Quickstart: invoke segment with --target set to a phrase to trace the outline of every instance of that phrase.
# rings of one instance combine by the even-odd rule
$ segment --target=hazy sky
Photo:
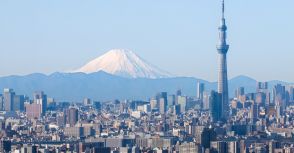
[[[15,74],[22,75],[37,72],[49,74],[56,71],[65,71],[75,69],[96,57],[113,48],[123,48],[132,50],[151,63],[171,73],[182,76],[192,76],[214,81],[217,77],[217,55],[216,46],[218,37],[217,28],[220,18],[220,0],[0,0],[0,76]],[[294,0],[226,0],[226,13],[228,29],[228,41],[230,45],[228,56],[229,78],[239,75],[247,75],[260,80],[271,80],[276,79],[294,82],[294,8]]]

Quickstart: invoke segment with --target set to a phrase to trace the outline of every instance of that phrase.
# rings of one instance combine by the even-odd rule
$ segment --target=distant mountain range
[[[35,91],[43,90],[49,96],[55,98],[59,101],[80,101],[84,98],[90,98],[99,101],[119,99],[148,100],[147,99],[154,96],[158,92],[166,91],[170,94],[174,94],[176,90],[181,89],[183,93],[189,96],[193,96],[196,95],[196,90],[197,82],[202,82],[206,84],[206,91],[215,90],[217,86],[217,82],[212,82],[190,77],[176,77],[150,64],[131,51],[122,49],[114,49],[91,61],[77,70],[73,71],[70,73],[55,73],[48,75],[37,73],[24,76],[14,76],[0,77],[0,89],[7,88],[11,88],[15,90],[17,94],[24,94],[30,96]],[[230,95],[234,96],[234,90],[241,86],[245,88],[246,92],[255,92],[256,86],[256,80],[245,76],[239,76],[229,80],[229,87]],[[289,83],[278,81],[270,81],[269,84],[270,88],[277,83],[287,84]]]
[[[117,76],[101,71],[89,74],[81,73],[54,73],[50,75],[46,75],[37,73],[24,76],[16,76],[0,77],[0,89],[7,88],[13,88],[17,94],[25,94],[31,97],[34,91],[43,90],[49,97],[53,97],[60,101],[71,101],[76,102],[81,100],[86,97],[99,101],[119,99],[147,100],[149,98],[154,96],[158,92],[165,91],[173,95],[178,89],[182,89],[183,94],[190,96],[196,95],[196,86],[198,81],[205,83],[207,91],[214,89],[215,90],[217,86],[217,82],[210,82],[196,78],[188,77],[160,78],[156,79],[142,78],[128,78]],[[234,96],[234,90],[240,86],[245,87],[246,92],[255,92],[256,88],[256,80],[245,76],[238,76],[229,81],[230,96]],[[289,83],[278,81],[269,81],[269,88],[278,83],[287,84]]]

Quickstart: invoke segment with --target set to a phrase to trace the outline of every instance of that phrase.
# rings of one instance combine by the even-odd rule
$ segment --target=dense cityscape
[[[199,83],[195,87],[196,97],[185,96],[180,90],[170,94],[163,92],[157,94],[148,101],[121,101],[117,100],[113,101],[99,102],[86,98],[81,103],[57,102],[50,98],[43,92],[35,92],[32,99],[26,96],[18,95],[11,89],[5,89],[0,99],[2,112],[0,120],[1,124],[1,152],[48,152],[120,152],[124,153],[151,152],[159,153],[164,152],[194,153],[201,152],[228,152],[232,153],[245,152],[293,152],[294,148],[293,130],[294,96],[294,88],[290,86],[276,85],[271,92],[266,82],[257,82],[256,93],[246,93],[243,87],[236,89],[235,98],[230,100],[229,113],[226,121],[221,119],[219,104],[218,92],[205,92],[205,84]]]
[[[148,100],[142,99],[135,100],[131,99],[122,99],[103,101],[86,97],[83,101],[77,102],[67,101],[69,102],[59,101],[47,94],[45,90],[32,93],[32,97],[18,93],[9,87],[5,88],[0,96],[0,153],[7,153],[294,153],[294,85],[278,83],[271,87],[268,82],[256,82],[256,92],[247,92],[246,88],[241,86],[235,89],[235,95],[229,95],[229,88],[227,62],[227,54],[229,47],[227,40],[227,29],[225,17],[225,4],[222,0],[222,14],[219,29],[219,42],[217,46],[217,52],[219,56],[217,90],[207,90],[204,82],[195,82],[194,89],[196,96],[188,96],[180,89],[171,94],[164,91],[158,93],[154,92],[154,97],[148,97]],[[151,77],[157,77],[153,73]],[[92,71],[85,67],[87,71]]]

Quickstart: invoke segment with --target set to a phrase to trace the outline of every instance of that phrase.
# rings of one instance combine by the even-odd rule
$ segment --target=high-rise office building
[[[180,104],[176,104],[178,105],[174,105],[173,108],[173,112],[175,115],[179,115],[181,112],[181,108]]]
[[[163,111],[167,110],[168,104],[167,92],[161,92],[156,95],[156,99],[159,105],[158,104],[160,110],[160,106],[165,106],[161,109],[165,110]],[[162,99],[163,103],[162,101],[163,104],[161,104],[160,100],[161,101]]]
[[[198,82],[197,85],[197,98],[202,101],[203,100],[203,96],[205,88],[205,84],[203,83]]]
[[[25,109],[26,107],[26,113],[28,118],[31,119],[39,119],[41,117],[42,113],[42,105],[37,103],[34,103],[30,104],[26,104]]]
[[[14,105],[13,107],[14,102],[13,100],[15,93],[12,89],[4,89],[3,95],[4,101],[4,107],[5,111],[13,111],[13,109]]]
[[[218,29],[219,29],[219,42],[217,46],[217,50],[219,55],[219,60],[218,79],[218,94],[219,92],[222,96],[220,97],[222,98],[221,103],[222,107],[221,113],[221,117],[222,119],[226,119],[229,114],[229,103],[228,86],[227,67],[227,54],[229,47],[229,46],[226,41],[227,33],[226,35],[227,28],[225,20],[224,11],[225,13],[225,7],[224,0],[222,2],[222,14],[221,23]]]
[[[276,98],[283,98],[281,99],[285,98],[285,94],[286,90],[285,86],[281,85],[282,84],[278,84],[274,86],[273,91],[273,99],[275,102]]]
[[[67,110],[66,111],[66,116],[67,124],[71,125],[69,126],[74,126],[78,121],[79,116],[78,109],[73,107],[72,107]]]
[[[210,96],[210,93],[208,92],[204,92],[203,97],[202,105],[202,109],[207,110],[209,110],[210,101],[209,103]]]
[[[282,107],[282,110],[284,110],[288,104],[288,100],[290,99],[287,99],[286,92],[286,87],[280,84],[278,84],[274,86],[273,91],[273,100],[276,106],[277,105],[278,105]]]
[[[4,100],[3,95],[0,95],[0,111],[3,111],[4,109]]]
[[[176,96],[174,95],[169,95],[168,98],[168,107],[174,106],[176,102],[175,102],[176,100]]]
[[[0,152],[3,153],[7,153],[11,152],[11,141],[9,140],[0,140]]]
[[[293,104],[294,100],[294,87],[290,87],[290,92],[289,90],[290,98],[290,102],[292,102]]]
[[[25,97],[24,95],[14,95],[13,99],[14,103],[13,107],[13,111],[24,111],[24,107]]]
[[[160,98],[164,98],[165,101],[167,101],[167,92],[161,92],[156,95],[156,99],[159,100]]]
[[[45,92],[42,91],[36,91],[38,92],[34,92],[34,103],[41,104],[42,108],[42,115],[45,115],[47,110],[47,95],[43,93]]]
[[[92,104],[91,99],[89,98],[84,98],[84,102],[83,100],[85,106],[88,106]]]
[[[63,127],[66,125],[66,116],[65,112],[60,112],[62,113],[58,113],[56,118],[57,122],[57,125]]]
[[[258,82],[257,85],[257,92],[264,92],[268,90],[268,82]]]
[[[94,108],[98,111],[101,111],[102,109],[101,102],[96,101],[94,102],[93,103]]]
[[[235,98],[240,99],[241,96],[245,95],[245,88],[244,87],[240,87],[236,89],[235,94]]]
[[[176,96],[181,96],[182,94],[182,93],[181,89],[178,89],[176,93]]]
[[[177,102],[180,106],[181,113],[185,112],[186,110],[187,101],[187,97],[185,96],[178,96],[177,101],[179,102]]]
[[[159,101],[159,110],[161,114],[165,114],[166,110],[166,103],[164,98],[160,98]]]
[[[267,96],[266,93],[260,92],[259,92],[255,94],[255,103],[256,103],[260,106],[265,106],[266,104],[266,100]]]
[[[268,82],[259,82],[257,83],[256,92],[259,93],[264,93],[266,95],[266,99],[265,101],[266,105],[269,105],[271,102],[271,95],[268,89]]]
[[[151,110],[157,109],[158,107],[158,103],[156,99],[152,99],[151,98],[150,103]]]
[[[207,149],[211,147],[211,142],[216,140],[217,136],[217,134],[214,130],[213,128],[209,128],[205,127],[200,133],[201,133],[200,136],[200,142],[201,146],[205,149]]]
[[[222,107],[222,102],[221,104],[222,98],[222,94],[219,93],[214,91],[211,91],[209,102],[210,102],[210,115],[212,119],[213,122],[216,122],[221,120]]]
[[[259,113],[259,107],[257,103],[252,102],[251,109],[250,107],[250,112],[249,116],[250,116],[252,122],[255,123],[257,121]]]
[[[227,142],[223,141],[214,141],[212,142],[211,143],[211,149],[212,151],[210,152],[224,153],[228,153]]]

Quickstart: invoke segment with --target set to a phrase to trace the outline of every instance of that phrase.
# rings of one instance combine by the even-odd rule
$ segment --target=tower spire
[[[228,83],[227,70],[227,53],[229,49],[229,46],[226,41],[226,35],[227,27],[226,25],[224,13],[225,13],[225,1],[223,0],[221,0],[222,4],[222,16],[221,23],[218,29],[219,29],[219,42],[217,46],[217,49],[219,56],[218,83],[218,93],[220,94],[221,98],[220,106],[221,106],[220,110],[221,114],[221,118],[225,119],[228,117],[229,107]]]
[[[225,8],[225,0],[222,0],[222,18],[224,18]]]

